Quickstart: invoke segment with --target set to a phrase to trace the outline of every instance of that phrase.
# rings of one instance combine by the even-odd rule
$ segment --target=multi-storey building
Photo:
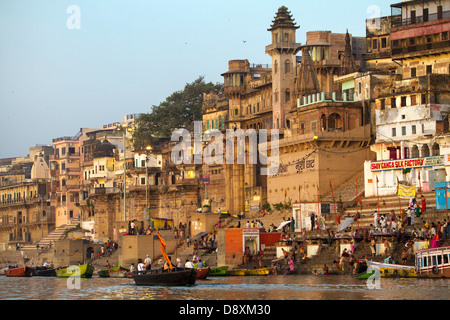
[[[377,162],[366,162],[366,195],[393,193],[397,187],[397,181],[420,187],[424,190],[433,190],[437,177],[443,182],[444,167],[448,160],[446,156],[449,152],[447,140],[449,123],[450,102],[449,87],[450,43],[448,38],[450,30],[450,1],[429,2],[425,1],[406,1],[392,5],[390,40],[391,44],[392,58],[399,66],[396,72],[378,88],[375,102],[376,140],[371,149],[377,154]]]

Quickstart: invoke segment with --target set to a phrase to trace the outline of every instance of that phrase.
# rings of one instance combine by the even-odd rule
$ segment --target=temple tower
[[[285,116],[295,104],[295,97],[294,92],[296,72],[296,56],[302,45],[296,42],[296,30],[300,28],[296,25],[292,16],[286,7],[283,6],[279,8],[270,28],[267,30],[271,32],[272,38],[272,43],[266,47],[266,53],[272,57],[272,79],[273,101],[273,129],[280,129],[281,134],[285,126]]]

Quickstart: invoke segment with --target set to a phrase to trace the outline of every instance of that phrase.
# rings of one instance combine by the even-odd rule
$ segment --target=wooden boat
[[[227,276],[244,276],[246,271],[246,269],[235,269],[233,270],[228,270],[226,273]]]
[[[104,278],[110,277],[113,278],[124,278],[129,270],[123,267],[119,266],[108,269],[98,271],[98,276]]]
[[[416,254],[415,265],[417,276],[421,278],[450,278],[450,247],[438,247],[434,248],[418,250]]]
[[[270,272],[270,268],[260,268],[256,269],[246,269],[245,272],[244,276],[264,276],[269,274]]]
[[[230,266],[222,266],[220,267],[215,267],[211,268],[208,276],[210,277],[219,276],[225,276],[227,275],[227,271],[229,267]]]
[[[66,278],[74,276],[75,277],[87,278],[91,278],[94,271],[94,268],[89,264],[82,264],[84,265],[72,266],[64,267],[57,270],[56,271],[57,277]]]
[[[210,271],[210,267],[205,267],[207,268],[203,268],[197,269],[197,274],[196,278],[199,279],[206,279]]]
[[[382,278],[416,278],[417,276],[414,266],[408,266],[395,264],[381,263],[371,261],[367,263],[369,266],[366,272],[359,274],[354,278],[362,280],[368,279],[373,276],[376,277],[378,276]]]
[[[34,275],[37,276],[54,277],[58,276],[57,275],[56,271],[61,268],[54,268],[40,267],[36,267],[34,270]]]
[[[143,286],[183,286],[194,285],[196,281],[197,271],[196,269],[185,269],[187,270],[175,271],[164,272],[158,271],[151,271],[146,273],[140,274],[133,274],[132,277],[134,280],[136,285]]]
[[[25,266],[23,266],[21,267],[10,268],[4,272],[7,277],[31,277],[33,273],[33,269],[29,267]]]

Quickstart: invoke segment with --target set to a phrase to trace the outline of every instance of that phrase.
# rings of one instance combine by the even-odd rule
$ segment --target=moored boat
[[[417,276],[414,266],[399,265],[395,264],[381,263],[370,261],[368,263],[369,266],[366,272],[359,274],[354,278],[362,280],[368,279],[373,276],[377,277],[378,276],[382,278],[416,278]]]
[[[104,278],[110,277],[113,278],[124,278],[129,270],[123,267],[119,266],[112,268],[98,271],[98,276]]]
[[[21,267],[10,268],[4,272],[7,277],[31,277],[33,273],[33,269],[29,267],[25,266],[23,266]]]
[[[211,268],[208,276],[210,277],[219,276],[225,276],[227,275],[227,271],[229,268],[229,266],[221,266],[219,267],[213,267]]]
[[[56,277],[57,275],[56,270],[57,272],[58,268],[37,267],[34,270],[34,275],[37,276],[52,277]]]
[[[232,270],[228,270],[226,273],[227,276],[244,276],[246,271],[246,269],[234,269]]]
[[[417,276],[421,278],[450,278],[450,247],[438,247],[434,248],[418,250],[416,254],[415,265]]]
[[[136,285],[141,286],[185,286],[194,285],[196,281],[197,271],[196,269],[185,269],[187,270],[162,272],[160,271],[150,271],[145,273],[139,274],[133,274],[132,277],[134,280]]]
[[[205,279],[207,278],[210,271],[210,267],[205,267],[207,268],[203,268],[197,269],[197,274],[196,278],[199,279]]]
[[[270,272],[270,268],[260,268],[256,269],[246,269],[245,272],[244,276],[264,276],[269,274]]]
[[[57,277],[66,278],[73,277],[71,276],[77,277],[77,276],[81,278],[91,278],[94,271],[94,268],[89,264],[85,264],[81,265],[77,265],[65,267],[60,269],[56,270]]]

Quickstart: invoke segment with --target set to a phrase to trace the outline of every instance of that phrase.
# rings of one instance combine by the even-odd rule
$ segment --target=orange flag
[[[172,263],[171,262],[165,251],[166,244],[163,238],[160,236],[159,231],[157,232],[159,240],[161,244],[160,248],[163,256],[165,260],[166,260],[168,264],[170,269],[173,269]]]

